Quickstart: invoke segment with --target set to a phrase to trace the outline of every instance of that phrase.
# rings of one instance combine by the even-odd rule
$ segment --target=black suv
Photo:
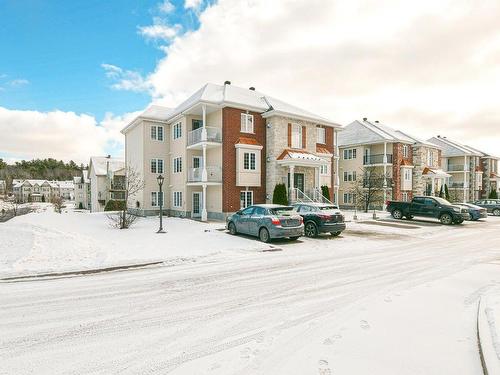
[[[308,237],[317,237],[319,233],[331,233],[331,235],[336,236],[340,235],[340,233],[346,229],[344,217],[337,206],[331,204],[319,203],[296,203],[294,206],[298,213],[302,216],[304,223],[304,234]]]
[[[484,200],[479,200],[474,202],[475,205],[482,207],[487,209],[488,213],[492,213],[495,216],[500,216],[500,200],[498,199],[482,199]]]

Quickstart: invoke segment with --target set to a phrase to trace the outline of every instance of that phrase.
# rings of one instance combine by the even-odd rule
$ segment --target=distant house
[[[91,212],[100,212],[104,211],[106,204],[109,200],[125,200],[125,164],[123,159],[106,156],[104,157],[91,157],[89,164],[88,176],[90,187],[90,207]]]
[[[66,200],[72,200],[74,196],[74,188],[73,181],[53,181],[32,179],[22,180],[16,179],[18,180],[13,180],[13,192],[16,200],[23,203],[30,202],[50,202],[55,197],[61,197]]]
[[[2,196],[6,195],[7,190],[6,185],[6,181],[4,180],[0,180],[0,196]]]
[[[90,182],[88,176],[88,170],[82,170],[82,176],[74,177],[73,181],[75,188],[75,207],[77,208],[90,209]]]

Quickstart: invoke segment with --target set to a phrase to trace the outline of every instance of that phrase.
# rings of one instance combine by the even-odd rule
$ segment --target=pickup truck
[[[405,216],[410,221],[414,216],[429,217],[439,219],[442,224],[449,225],[456,223],[459,224],[469,219],[469,214],[467,209],[459,206],[454,205],[442,198],[437,197],[417,196],[411,202],[389,201],[387,203],[387,211],[396,219],[401,219]]]

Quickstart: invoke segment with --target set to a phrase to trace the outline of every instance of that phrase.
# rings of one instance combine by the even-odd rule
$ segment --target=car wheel
[[[234,223],[232,222],[231,221],[228,225],[228,229],[230,234],[232,235],[236,235],[237,233],[236,227]]]
[[[392,214],[393,218],[397,219],[399,219],[397,220],[402,219],[403,215],[401,210],[397,209],[396,209],[392,211]]]
[[[449,225],[453,224],[453,219],[451,215],[447,213],[443,214],[442,214],[439,219],[441,223],[445,225]]]
[[[259,238],[261,241],[266,243],[270,241],[270,237],[269,232],[266,228],[261,228],[259,232]]]
[[[292,241],[296,241],[299,237],[300,236],[292,236],[294,237],[290,237],[291,242]]]
[[[493,215],[496,216],[500,216],[500,209],[497,209],[493,210]]]
[[[304,229],[304,232],[307,237],[313,238],[317,236],[318,235],[318,231],[316,226],[314,222],[307,222]]]
[[[331,235],[334,237],[336,237],[340,235],[342,233],[340,232],[331,232]]]

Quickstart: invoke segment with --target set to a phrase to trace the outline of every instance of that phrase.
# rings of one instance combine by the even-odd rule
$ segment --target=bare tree
[[[64,201],[62,197],[58,196],[54,196],[51,200],[52,205],[53,204],[55,212],[60,213],[62,213],[62,209],[64,205]]]
[[[144,182],[137,170],[131,167],[127,167],[126,171],[126,175],[124,183],[124,204],[121,205],[121,209],[118,211],[107,215],[108,218],[112,227],[120,229],[125,229],[129,228],[134,224],[138,217],[137,215],[129,211],[129,209],[134,207],[133,201],[138,192],[144,188]]]
[[[360,169],[360,176],[353,181],[349,190],[351,194],[353,194],[355,198],[355,204],[357,208],[364,210],[364,212],[368,212],[369,209],[375,205],[380,205],[381,207],[384,203],[384,196],[383,194],[384,188],[391,188],[392,180],[388,174],[384,174],[383,171],[376,170],[376,167],[364,167]]]

